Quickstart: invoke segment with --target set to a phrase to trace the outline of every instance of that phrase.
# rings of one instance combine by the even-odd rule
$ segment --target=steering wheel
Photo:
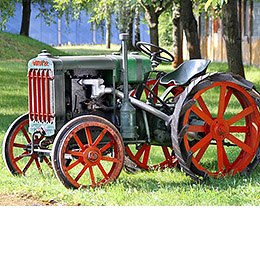
[[[136,45],[137,49],[151,57],[151,61],[158,59],[157,60],[168,62],[173,62],[174,60],[174,59],[173,55],[166,50],[156,45],[150,43],[144,42],[138,42]],[[147,47],[149,46],[156,50],[157,51],[153,52]],[[165,53],[166,55],[166,57],[161,57],[160,55],[161,53]]]

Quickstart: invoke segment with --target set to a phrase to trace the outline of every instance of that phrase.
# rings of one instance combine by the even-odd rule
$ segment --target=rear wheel
[[[211,82],[207,87],[207,83],[195,86],[189,94],[181,101],[182,105],[180,112],[176,111],[174,123],[176,123],[177,117],[179,122],[176,134],[176,127],[172,126],[172,137],[177,156],[182,167],[188,174],[192,173],[198,176],[205,176],[205,173],[213,177],[231,176],[244,171],[250,163],[256,165],[259,163],[256,155],[259,145],[260,131],[260,118],[257,106],[249,90],[231,81]]]
[[[44,156],[39,157],[35,152],[30,156],[31,140],[31,136],[28,132],[29,117],[27,113],[18,118],[11,124],[6,133],[3,143],[3,157],[6,165],[9,171],[14,175],[25,174],[30,169],[34,166],[36,166],[39,172],[42,172],[42,168],[39,161],[45,162],[50,168],[52,168],[51,164],[48,158]],[[34,143],[36,145],[42,141],[44,137],[35,136]]]
[[[126,151],[128,155],[134,163],[136,163],[141,169],[148,170],[157,170],[174,167],[178,162],[176,157],[172,155],[172,149],[171,147],[141,144],[139,147],[135,145],[127,145],[126,147]]]
[[[54,141],[52,152],[52,162],[55,173],[61,182],[68,188],[83,188],[100,186],[108,183],[116,179],[121,172],[124,160],[124,145],[120,134],[116,128],[108,121],[100,117],[90,115],[88,116],[80,116],[68,122],[59,132]]]
[[[172,155],[172,147],[144,144],[136,145],[135,143],[130,145],[126,145],[126,152],[130,159],[140,168],[146,170],[158,170],[167,168],[171,168],[177,165],[178,162],[176,157]],[[153,88],[153,92],[157,95],[161,95],[165,90],[168,86],[159,84],[157,79],[151,79],[146,82],[146,86],[150,88],[154,87]],[[174,99],[174,97],[180,94],[184,90],[180,88],[173,88],[169,98]],[[142,102],[145,102],[148,97],[150,93],[147,89],[145,89]],[[154,105],[156,105],[158,101],[156,97],[153,97]],[[131,94],[132,97],[135,93],[134,91]]]

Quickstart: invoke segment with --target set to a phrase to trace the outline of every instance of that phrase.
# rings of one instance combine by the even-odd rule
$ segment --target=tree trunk
[[[23,0],[22,3],[22,22],[21,26],[20,35],[30,36],[29,35],[30,18],[31,12],[31,0]]]
[[[138,8],[140,8],[137,4],[135,12],[135,46],[136,44],[136,43],[140,41],[140,9]]]
[[[153,45],[159,46],[159,36],[158,29],[159,17],[155,12],[155,10],[151,8],[152,9],[148,10],[150,11],[145,13],[145,17],[148,22],[148,23],[150,30],[150,43],[155,44]],[[152,48],[151,49],[152,51],[156,51],[156,49]]]
[[[150,43],[155,44],[153,45],[159,46],[159,40],[158,27],[158,23],[157,23],[152,27],[150,27]]]
[[[110,49],[111,47],[111,16],[109,15],[107,16],[106,17],[106,49]]]
[[[173,26],[173,54],[174,58],[173,67],[174,68],[178,67],[182,62],[183,64],[183,30],[180,17],[180,9],[175,3],[173,6],[173,22],[172,20]]]
[[[199,42],[197,26],[197,23],[193,13],[192,2],[192,0],[183,0],[181,1],[180,2],[180,8],[181,20],[186,37],[187,43],[190,59],[201,58],[200,46]]]
[[[127,45],[127,49],[131,51],[133,51],[135,49],[133,45],[133,29],[134,15],[134,11],[130,6],[129,8],[129,18],[127,24],[127,32],[129,35],[129,39]]]
[[[172,2],[172,0],[168,1],[164,0],[162,0],[155,2],[158,4],[154,5],[149,5],[147,1],[139,0],[138,0],[139,4],[144,8],[145,12],[145,17],[149,27],[150,31],[150,43],[159,46],[158,26],[159,18],[159,17],[165,10],[171,6]],[[150,49],[153,51],[155,51],[154,47]]]
[[[226,44],[227,57],[228,61],[229,71],[233,73],[238,74],[244,77],[244,69],[242,59],[242,50],[241,45],[242,47],[241,39],[238,26],[239,25],[238,21],[237,10],[237,0],[229,0],[227,4],[225,3],[223,6],[223,31],[224,37]]]

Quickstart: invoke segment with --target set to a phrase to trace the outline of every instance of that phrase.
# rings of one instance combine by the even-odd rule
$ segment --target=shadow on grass
[[[157,191],[161,189],[165,189],[169,190],[174,189],[183,189],[188,191],[192,188],[215,190],[217,189],[225,191],[231,189],[235,189],[239,187],[244,187],[249,185],[249,182],[252,186],[255,185],[260,185],[260,177],[259,170],[255,170],[257,171],[252,172],[250,176],[242,176],[239,174],[231,177],[217,178],[210,177],[206,180],[200,184],[196,182],[190,178],[185,176],[185,174],[181,172],[177,172],[181,176],[176,176],[176,172],[174,175],[172,178],[168,177],[167,176],[167,180],[163,180],[163,178],[157,178],[156,174],[150,177],[147,171],[147,175],[143,173],[137,174],[133,177],[118,179],[116,183],[123,185],[124,189],[128,189],[129,187],[134,188],[139,191],[144,191],[148,192]]]

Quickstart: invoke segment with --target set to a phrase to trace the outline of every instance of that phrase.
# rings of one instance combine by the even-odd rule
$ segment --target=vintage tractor
[[[210,61],[202,59],[188,60],[170,73],[155,70],[160,61],[171,62],[175,59],[168,51],[149,43],[139,42],[137,46],[141,52],[147,54],[149,58],[137,53],[127,54],[126,45],[128,34],[121,34],[122,46],[122,56],[118,53],[104,56],[86,56],[54,57],[44,51],[28,63],[28,80],[29,112],[16,119],[7,130],[3,144],[3,156],[7,167],[13,175],[26,174],[34,165],[41,172],[43,163],[53,169],[57,177],[67,188],[92,187],[106,184],[116,179],[119,175],[124,164],[128,171],[161,169],[178,165],[192,178],[197,181],[204,180],[207,176],[218,177],[234,175],[238,173],[247,174],[253,171],[259,163],[260,116],[258,111],[260,95],[252,83],[236,75],[221,73],[205,74]]]

